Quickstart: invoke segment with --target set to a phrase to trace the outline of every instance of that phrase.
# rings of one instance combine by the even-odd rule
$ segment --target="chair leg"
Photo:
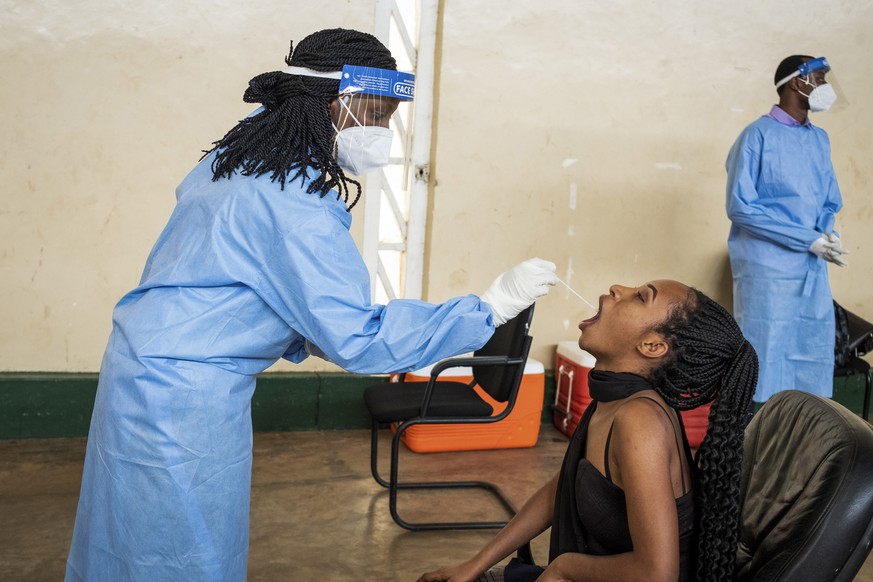
[[[397,494],[400,489],[457,489],[476,488],[489,491],[511,515],[515,515],[516,509],[497,487],[491,483],[480,481],[454,481],[414,482],[400,483],[398,477],[399,451],[402,434],[410,426],[404,423],[395,432],[392,439],[391,460],[389,484],[389,507],[391,515],[395,522],[402,527],[412,531],[457,529],[461,530],[480,529],[499,529],[506,525],[507,521],[493,522],[409,522],[401,518],[397,510]]]
[[[871,393],[871,389],[873,389],[873,370],[868,369],[865,373],[865,388],[863,404],[862,417],[865,421],[869,421],[869,416]]]
[[[381,477],[378,471],[378,444],[380,424],[374,419],[371,430],[371,473],[376,482],[384,488],[389,488],[389,483]]]

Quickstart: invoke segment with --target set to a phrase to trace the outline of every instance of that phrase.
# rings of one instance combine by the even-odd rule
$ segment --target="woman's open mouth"
[[[599,310],[595,315],[591,317],[580,322],[580,325],[585,325],[590,324],[594,322],[599,319],[600,315],[600,314]]]
[[[602,311],[603,300],[604,296],[601,296],[599,300],[598,309],[597,313],[593,316],[580,322],[579,327],[581,329],[596,322],[600,318]]]

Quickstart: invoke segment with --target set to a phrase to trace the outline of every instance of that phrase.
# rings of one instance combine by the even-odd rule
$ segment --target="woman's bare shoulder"
[[[639,441],[650,441],[654,439],[672,445],[674,438],[674,428],[672,420],[668,413],[669,407],[656,397],[638,396],[631,399],[620,407],[615,415],[614,430],[615,437],[625,442],[632,443]]]

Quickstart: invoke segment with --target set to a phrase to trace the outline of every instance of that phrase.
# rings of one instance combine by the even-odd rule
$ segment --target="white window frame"
[[[438,16],[438,0],[376,0],[375,35],[390,49],[398,62],[398,69],[405,70],[411,67],[416,76],[415,98],[410,105],[401,105],[390,122],[395,132],[395,146],[389,167],[367,174],[364,201],[364,234],[362,254],[370,272],[372,300],[382,302],[396,298],[423,299],[425,245],[429,191],[436,37]]]

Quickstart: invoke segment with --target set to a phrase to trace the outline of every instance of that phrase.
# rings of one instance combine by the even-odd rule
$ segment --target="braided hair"
[[[285,184],[300,178],[304,181],[310,178],[307,169],[312,168],[318,173],[306,189],[309,194],[317,192],[322,198],[333,188],[338,189],[337,200],[342,196],[350,211],[362,195],[360,183],[347,177],[336,161],[333,151],[334,133],[329,110],[330,100],[338,96],[340,80],[296,75],[275,71],[260,74],[251,79],[243,97],[246,103],[260,103],[265,107],[262,111],[241,121],[210,149],[204,155],[217,151],[212,167],[214,181],[232,176],[238,171],[245,176],[260,176],[267,174],[284,189]],[[322,72],[340,71],[345,64],[396,70],[396,62],[387,48],[371,34],[338,28],[323,30],[309,35],[297,44],[296,51],[292,43],[285,63],[289,66],[303,67]],[[355,184],[357,192],[354,201],[349,205],[349,183]]]
[[[667,403],[678,410],[689,410],[711,401],[708,431],[697,452],[698,476],[697,488],[698,546],[697,580],[711,582],[734,579],[740,505],[740,481],[744,428],[750,417],[751,401],[757,383],[758,361],[755,351],[744,337],[733,317],[717,303],[696,289],[690,289],[686,300],[672,308],[667,319],[654,329],[662,335],[671,347],[669,359],[653,372],[654,387]]]

